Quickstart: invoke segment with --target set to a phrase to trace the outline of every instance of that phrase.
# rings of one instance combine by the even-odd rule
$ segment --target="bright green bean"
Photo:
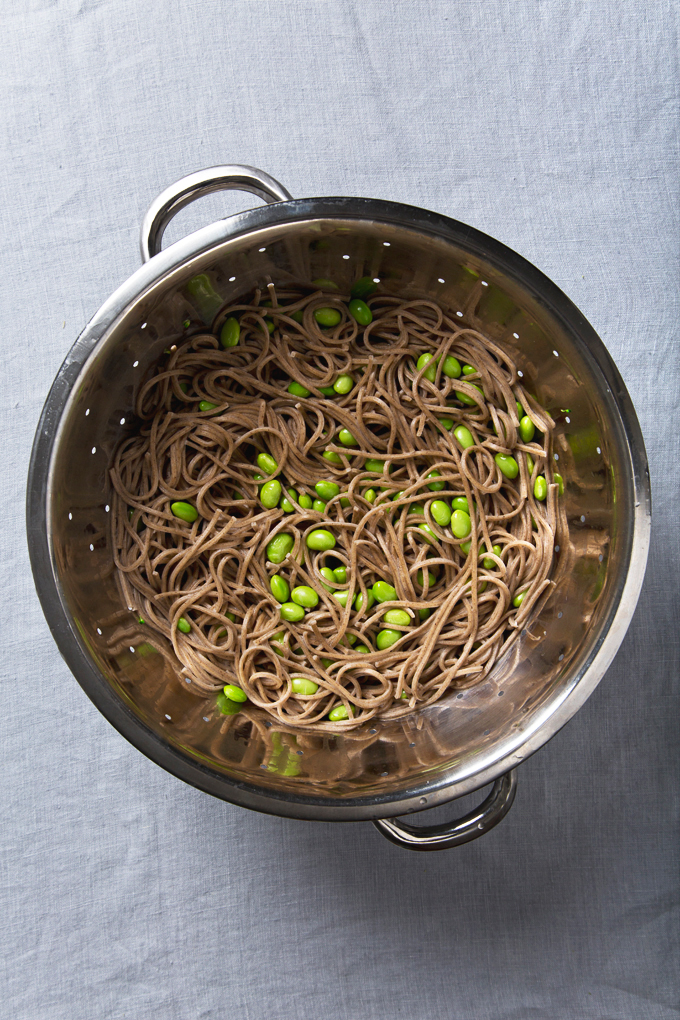
[[[333,389],[337,394],[344,395],[350,392],[354,385],[354,380],[352,376],[348,374],[340,374],[333,385]]]
[[[516,460],[512,455],[499,454],[495,455],[494,459],[499,469],[503,475],[509,479],[513,479],[516,478],[519,472],[519,466]]]
[[[340,465],[342,464],[342,460],[341,456],[337,453],[331,450],[327,450],[323,452],[322,457],[330,463]]]
[[[323,529],[318,529],[309,533],[306,540],[306,544],[310,549],[317,550],[326,551],[334,548],[336,544],[336,540],[334,536],[330,531]]]
[[[374,488],[370,488],[363,494],[366,501],[372,504],[376,498],[376,492]]]
[[[327,658],[322,658],[321,661],[323,668],[327,670],[328,668],[334,664],[334,660]]]
[[[390,647],[401,638],[404,636],[402,632],[389,629],[384,629],[378,632],[376,640],[376,645],[379,650],[384,650]]]
[[[326,501],[318,498],[313,501],[312,507],[314,511],[321,513],[325,512],[326,505]]]
[[[452,354],[445,357],[442,367],[443,374],[450,378],[459,378],[461,374],[461,366],[459,361]]]
[[[389,601],[395,601],[397,598],[397,593],[394,587],[386,582],[382,581],[376,581],[372,587],[372,592],[377,602],[381,603]]]
[[[476,444],[475,441],[469,429],[463,425],[458,425],[454,431],[454,436],[462,448],[466,449]]]
[[[471,541],[467,541],[460,544],[460,550],[465,554],[463,555],[468,556],[470,551],[471,545]]]
[[[428,483],[428,488],[433,491],[440,491],[446,488],[446,483],[442,481],[435,481]],[[430,479],[438,478],[440,475],[440,471],[434,470],[430,472],[426,477]]]
[[[234,715],[240,712],[242,708],[242,704],[227,698],[223,691],[219,691],[216,697],[216,703],[219,710],[223,715]]]
[[[433,540],[437,541],[438,539],[437,535],[427,523],[422,523],[418,525],[418,528],[428,536],[428,541]]]
[[[172,514],[179,519],[187,523],[192,523],[196,521],[199,515],[197,509],[191,504],[181,501],[173,502],[170,507]]]
[[[465,511],[459,510],[455,510],[452,516],[451,525],[451,530],[456,538],[465,538],[471,533],[471,518]]]
[[[331,328],[337,326],[340,322],[342,317],[341,313],[337,308],[329,307],[323,307],[315,310],[313,314],[316,321],[322,328]]]
[[[497,566],[496,562],[492,559],[486,556],[483,560],[483,565],[485,569],[490,570],[495,569]],[[502,550],[500,545],[492,545],[492,551],[496,556],[500,557]]]
[[[301,508],[307,510],[312,508],[313,502],[312,497],[306,493],[301,493],[298,499],[298,502]]]
[[[385,468],[385,464],[383,461],[371,458],[366,460],[364,466],[364,470],[372,472],[384,473]]]
[[[535,433],[535,426],[532,420],[527,416],[523,416],[520,421],[519,428],[521,439],[526,443],[530,442],[534,437]]]
[[[333,574],[334,578],[338,583],[342,584],[346,583],[347,579],[347,569],[345,565],[342,565],[333,569]]]
[[[212,410],[218,406],[216,404],[206,400],[201,400],[199,403],[199,411],[204,412]]]
[[[230,612],[227,612],[223,615],[232,622],[236,622],[236,617],[234,613]]]
[[[290,592],[290,587],[288,583],[284,578],[277,574],[275,574],[270,579],[270,589],[275,599],[280,603],[284,603],[289,600]]]
[[[230,317],[225,322],[221,328],[220,335],[220,341],[223,348],[230,348],[238,345],[240,337],[240,324],[236,318]]]
[[[527,468],[530,478],[533,473],[534,469],[534,461],[531,454],[526,453],[526,460]]]
[[[281,619],[291,622],[299,622],[305,617],[305,610],[302,606],[292,602],[286,602],[280,606],[280,615]]]
[[[564,482],[562,477],[559,473],[553,472],[553,481],[558,484],[558,493],[561,497],[564,493]]]
[[[335,396],[336,392],[333,386],[324,386],[322,387],[318,387],[323,396],[329,398]]]
[[[293,693],[309,696],[315,694],[318,689],[319,685],[315,682],[307,678],[301,677],[293,677],[291,680],[291,685]]]
[[[364,595],[359,591],[354,600],[354,608],[358,613],[362,610],[364,603]],[[371,608],[375,601],[375,597],[371,589],[367,590],[366,606],[367,610]]]
[[[431,611],[428,607],[423,607],[418,610],[419,618],[421,622],[430,617]]]
[[[466,497],[455,497],[451,503],[453,510],[462,510],[470,515],[470,509],[468,501]]]
[[[293,536],[284,532],[276,535],[268,544],[266,548],[267,559],[271,562],[277,564],[282,562],[286,557],[293,547],[294,543]]]
[[[452,419],[448,418],[439,418],[439,422],[447,431],[451,431],[454,423]]]
[[[186,634],[190,632],[192,628],[190,622],[183,616],[178,619],[177,625],[177,629],[181,632]]]
[[[390,624],[400,626],[407,626],[411,624],[411,617],[405,610],[393,609],[386,612],[383,618],[384,622]]]
[[[343,608],[346,607],[349,596],[349,592],[346,590],[344,591],[338,591],[333,593],[333,597],[338,601]]]
[[[432,517],[439,526],[445,527],[450,523],[451,517],[451,510],[448,504],[442,500],[434,500],[430,506],[430,512]]]
[[[327,480],[323,480],[315,483],[315,489],[319,497],[324,500],[327,501],[338,495],[340,491],[340,486],[335,482]]]
[[[292,380],[288,387],[288,393],[303,398],[310,397],[310,391],[298,382],[296,380]]]
[[[377,285],[371,277],[362,277],[352,286],[350,293],[352,299],[360,299],[364,301],[375,293],[377,289]]]
[[[290,513],[294,512],[295,508],[292,503],[287,497],[291,497],[293,499],[297,499],[297,493],[295,489],[287,489],[287,495],[283,495],[280,502],[280,506],[284,513]]]
[[[278,505],[282,492],[282,487],[280,483],[276,478],[262,485],[260,492],[260,499],[264,507],[268,509],[273,509]]]
[[[338,438],[341,444],[345,446],[352,447],[359,445],[358,441],[348,429],[344,428],[338,432]]]
[[[299,309],[290,313],[290,317],[296,322],[300,324],[303,323],[304,315],[303,310]]]
[[[338,721],[346,719],[350,716],[347,707],[342,704],[336,706],[329,712],[328,719],[331,721]],[[352,716],[354,715],[353,711],[350,709]]]
[[[544,501],[547,496],[548,487],[547,482],[544,476],[538,475],[534,483],[534,497],[539,501]]]
[[[477,373],[477,369],[473,366],[469,364],[462,365],[462,374],[465,376]]]
[[[371,649],[364,644],[359,644],[355,646],[354,651],[361,654],[370,654]]]
[[[436,376],[437,361],[432,364],[434,356],[429,353],[424,353],[417,359],[417,369],[418,371],[422,370],[425,366],[429,366],[423,374],[423,377],[434,383]]]
[[[291,600],[298,605],[307,608],[313,608],[318,605],[319,600],[319,596],[314,589],[305,585],[294,587],[291,593]]]
[[[267,474],[272,475],[276,474],[279,470],[279,466],[276,460],[269,453],[259,453],[256,459],[258,467]]]
[[[331,582],[331,584],[325,584],[321,582],[324,588],[329,591],[332,591],[335,585],[335,580],[334,573],[332,569],[328,567],[322,567],[319,572],[326,580]]]
[[[373,318],[372,312],[366,303],[362,299],[355,298],[350,301],[348,307],[349,313],[357,322],[361,326],[367,326],[372,322]]]
[[[226,697],[230,699],[232,702],[243,703],[247,701],[247,696],[240,686],[233,684],[228,684],[223,687],[223,691]]]
[[[427,574],[429,587],[432,587],[436,582],[436,577],[433,572],[428,569]],[[424,587],[424,576],[423,571],[424,570],[420,569],[417,574],[417,582],[420,587]]]
[[[473,397],[462,391],[456,391],[455,395],[458,400],[467,406],[477,406],[477,402]],[[477,385],[473,383],[468,384],[480,392],[484,396],[483,390]]]
[[[267,329],[270,336],[274,332],[275,324],[272,319],[267,317],[264,320]]]
[[[512,601],[514,606],[518,609],[521,605],[527,592],[526,590],[514,596]]]

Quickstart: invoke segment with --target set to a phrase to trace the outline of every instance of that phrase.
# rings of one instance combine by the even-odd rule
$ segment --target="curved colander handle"
[[[152,202],[143,219],[140,236],[141,261],[146,262],[160,252],[163,234],[172,218],[183,208],[195,200],[208,194],[224,190],[240,190],[254,194],[268,204],[291,200],[292,196],[278,181],[256,168],[243,165],[225,165],[212,167],[189,174],[168,187]]]
[[[512,806],[516,792],[516,770],[513,769],[495,781],[490,794],[480,806],[461,818],[450,823],[428,826],[416,826],[390,819],[374,819],[374,824],[387,839],[401,847],[418,851],[427,851],[444,849],[458,846],[475,839],[491,829],[503,819]]]

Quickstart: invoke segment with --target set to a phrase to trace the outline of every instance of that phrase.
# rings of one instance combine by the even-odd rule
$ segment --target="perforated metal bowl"
[[[627,629],[641,587],[649,542],[650,492],[645,450],[633,407],[614,363],[584,316],[555,285],[519,255],[467,225],[418,208],[361,198],[294,199],[267,175],[248,167],[218,167],[187,177],[162,194],[150,209],[142,229],[143,266],[106,301],[71,349],[50,391],[35,438],[28,485],[28,537],[35,581],[48,623],[67,663],[94,704],[128,740],[169,772],[206,792],[256,810],[298,818],[334,820],[373,819],[393,841],[422,850],[454,845],[480,835],[504,816],[514,798],[514,768],[548,740],[577,711],[603,676]],[[170,648],[121,603],[113,566],[108,515],[110,457],[132,422],[136,390],[146,370],[182,331],[184,320],[210,319],[210,302],[233,300],[258,285],[332,277],[344,291],[365,274],[380,280],[391,293],[432,297],[509,348],[530,388],[558,420],[555,448],[564,482],[570,536],[556,558],[557,588],[486,681],[399,721],[379,721],[357,733],[333,737],[306,736],[273,724],[253,709],[226,719],[183,683]],[[202,194],[227,187],[251,191],[270,204],[218,221],[159,252],[163,229],[178,209]],[[492,793],[479,810],[447,826],[418,828],[387,819],[450,801],[494,781]],[[187,282],[201,272],[210,282],[207,304],[188,291]]]

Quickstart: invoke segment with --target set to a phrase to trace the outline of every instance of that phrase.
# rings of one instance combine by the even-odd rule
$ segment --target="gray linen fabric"
[[[2,625],[0,895],[0,1017],[15,1020],[337,1018],[341,1020],[663,1020],[680,1016],[677,975],[678,441],[677,5],[667,2],[556,0],[231,1],[28,0],[4,7],[0,37],[0,122],[5,146],[0,171],[0,222],[3,396]],[[35,425],[52,378],[75,337],[105,297],[137,267],[137,230],[144,209],[160,190],[185,172],[224,161],[257,165],[281,180],[294,195],[364,195],[407,202],[450,214],[492,234],[536,263],[580,306],[613,353],[639,412],[651,462],[656,514],[649,571],[635,619],[604,682],[565,730],[521,768],[518,800],[504,823],[480,841],[440,855],[411,855],[386,843],[371,825],[306,823],[261,816],[211,799],[165,774],[126,743],[91,706],[57,653],[34,592],[22,530],[25,475]],[[252,202],[251,198],[219,195],[178,217],[170,238]]]

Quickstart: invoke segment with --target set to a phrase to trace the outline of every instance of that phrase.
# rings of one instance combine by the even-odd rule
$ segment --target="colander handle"
[[[140,235],[140,246],[142,261],[146,262],[160,252],[163,234],[172,218],[183,208],[195,200],[211,193],[224,190],[242,190],[256,195],[268,204],[291,200],[292,196],[279,182],[264,172],[253,167],[242,165],[224,165],[204,169],[185,176],[168,187],[152,202],[143,219]]]
[[[461,818],[449,823],[427,826],[416,826],[390,819],[374,819],[374,824],[387,839],[401,847],[417,851],[428,851],[445,849],[461,845],[477,838],[497,825],[506,815],[513,803],[516,791],[516,770],[513,769],[495,781],[489,796],[479,807]]]

